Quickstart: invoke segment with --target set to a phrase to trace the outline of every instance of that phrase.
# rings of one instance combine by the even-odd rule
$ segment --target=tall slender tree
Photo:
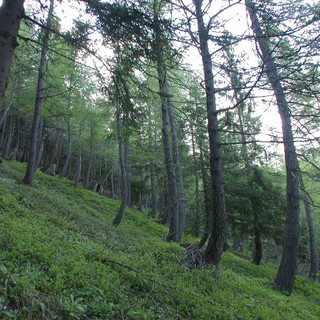
[[[272,47],[266,32],[263,32],[257,14],[257,9],[252,0],[246,0],[245,4],[251,20],[253,33],[261,51],[261,55],[267,76],[274,92],[282,124],[284,152],[286,171],[286,188],[287,198],[286,219],[284,237],[283,253],[275,281],[275,283],[279,290],[289,294],[292,292],[294,284],[298,258],[299,232],[299,168],[298,159],[295,147],[291,121],[291,113],[276,65]]]
[[[309,233],[309,243],[310,259],[309,278],[313,280],[316,280],[317,273],[319,269],[319,257],[317,248],[316,243],[312,213],[310,202],[310,198],[307,191],[306,192],[304,180],[301,171],[299,174],[299,180],[301,192],[301,197],[304,204],[306,219],[307,224]]]
[[[115,95],[116,113],[116,121],[117,131],[118,145],[119,159],[121,175],[121,203],[117,214],[113,221],[113,225],[118,226],[120,223],[124,215],[127,202],[128,194],[128,186],[127,171],[125,157],[125,144],[124,140],[126,139],[123,135],[123,129],[122,114],[122,110],[123,106],[121,106],[120,93],[120,85],[119,76],[116,75],[115,85],[116,85]]]
[[[39,133],[39,127],[41,116],[41,110],[43,102],[43,94],[45,77],[49,38],[50,36],[50,29],[52,24],[54,4],[54,0],[50,0],[50,4],[46,23],[46,27],[43,33],[42,45],[41,54],[38,72],[38,79],[36,97],[33,120],[32,125],[30,136],[30,147],[27,168],[23,181],[26,184],[32,184],[34,176],[36,170],[37,148],[37,141]]]
[[[164,153],[165,165],[167,175],[168,187],[168,193],[169,217],[170,221],[169,226],[169,232],[167,238],[168,241],[180,242],[184,228],[185,218],[185,199],[183,181],[180,160],[180,153],[176,125],[173,110],[173,105],[170,93],[165,55],[165,53],[168,49],[164,38],[160,16],[161,9],[163,5],[162,1],[154,1],[153,6],[154,22],[153,20],[154,42],[154,55],[157,68],[162,115],[162,136]],[[171,128],[172,148],[170,144],[170,127]]]
[[[227,217],[222,164],[220,148],[220,140],[218,116],[216,102],[212,61],[208,43],[209,37],[209,27],[205,25],[204,19],[203,0],[193,0],[198,29],[199,47],[203,66],[205,85],[208,126],[210,157],[210,168],[213,197],[213,221],[210,239],[205,251],[209,261],[215,265],[218,265],[227,240]]]

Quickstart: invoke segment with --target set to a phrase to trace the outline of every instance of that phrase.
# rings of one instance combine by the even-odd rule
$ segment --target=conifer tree
[[[50,32],[53,16],[54,0],[50,0],[50,4],[47,18],[46,27],[43,36],[41,54],[38,71],[38,80],[36,96],[32,126],[30,134],[30,141],[29,154],[27,168],[23,181],[26,184],[32,184],[34,176],[36,169],[36,161],[38,153],[37,144],[38,146],[39,127],[41,119],[41,111],[43,100],[44,92],[43,94],[46,69],[46,65]]]
[[[293,135],[290,110],[273,55],[272,48],[266,33],[262,29],[260,25],[257,10],[252,0],[246,0],[246,5],[251,21],[254,34],[257,42],[261,51],[261,56],[265,67],[266,73],[275,95],[282,123],[285,164],[286,165],[287,191],[286,223],[285,225],[283,253],[275,281],[276,286],[282,291],[291,294],[294,284],[295,276],[297,269],[299,237],[299,166]]]
[[[0,9],[0,76],[0,127],[2,123],[5,116],[5,112],[2,105],[5,94],[8,84],[11,65],[15,49],[18,45],[17,38],[21,20],[24,14],[24,0],[4,0]]]

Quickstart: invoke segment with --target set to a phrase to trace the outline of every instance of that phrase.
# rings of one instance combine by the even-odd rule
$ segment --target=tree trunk
[[[157,195],[156,184],[155,167],[154,160],[150,160],[150,171],[151,189],[151,211],[150,213],[151,217],[155,218],[156,217],[157,209]]]
[[[193,0],[195,6],[200,47],[199,47],[201,55],[203,66],[205,82],[206,100],[208,125],[210,160],[210,168],[213,197],[213,223],[209,242],[205,251],[208,262],[218,265],[227,240],[227,215],[226,210],[224,186],[222,164],[220,152],[220,139],[218,123],[218,119],[215,96],[214,79],[212,68],[212,62],[208,44],[208,28],[204,25],[202,6],[202,0]]]
[[[6,135],[3,146],[2,157],[5,159],[9,159],[9,156],[12,142],[14,134],[14,128],[15,130],[14,123],[14,117],[11,115],[7,124]]]
[[[5,117],[3,123],[2,128],[0,128],[1,132],[0,141],[0,149],[3,149],[5,141],[6,136],[7,122],[7,117]]]
[[[210,189],[207,177],[207,174],[204,161],[203,152],[203,148],[201,138],[199,140],[200,159],[200,163],[202,179],[204,196],[205,218],[205,229],[199,243],[199,248],[202,248],[206,243],[206,242],[210,235],[210,231],[212,227],[212,214],[211,216],[212,208],[212,203],[211,199],[209,195],[210,193]]]
[[[72,154],[72,141],[71,132],[70,119],[70,115],[67,115],[67,142],[68,140],[67,148],[67,152],[66,159],[64,163],[63,167],[59,175],[61,177],[65,177],[67,173],[68,169],[70,165]],[[72,91],[72,87],[74,78],[74,74],[72,71],[70,74],[69,84],[68,88],[67,107],[68,113],[70,113],[71,109]],[[77,50],[75,49],[72,63],[73,71],[75,68],[76,64]]]
[[[67,149],[67,154],[66,159],[64,163],[63,167],[60,173],[60,177],[65,177],[69,166],[70,164],[72,153],[72,148],[71,131],[70,120],[68,117],[67,124],[68,144]]]
[[[90,151],[90,154],[89,161],[85,177],[85,182],[84,184],[86,188],[89,188],[90,186],[90,179],[92,168],[92,151]]]
[[[169,212],[168,195],[168,189],[167,185],[165,185],[161,193],[160,202],[160,210],[159,223],[164,225],[167,224],[167,223],[169,219],[169,215],[170,211]]]
[[[195,235],[198,237],[200,233],[200,209],[199,202],[200,204],[199,188],[199,184],[198,167],[196,155],[195,138],[193,126],[192,125],[190,126],[191,136],[192,153],[193,161],[193,167],[195,178],[195,228]]]
[[[184,230],[185,225],[186,207],[185,193],[184,188],[183,177],[180,158],[180,152],[178,135],[175,118],[173,109],[173,105],[172,100],[170,96],[170,92],[167,92],[168,97],[167,98],[168,111],[169,121],[171,129],[172,147],[172,157],[174,166],[176,181],[178,201],[179,213],[178,220],[179,218],[179,242],[181,238]]]
[[[62,135],[63,137],[61,130],[60,133],[58,141],[58,146],[55,162],[57,170],[58,169],[60,164],[62,149]]]
[[[8,120],[7,122],[7,116],[4,120],[2,131],[0,128],[1,132],[0,141],[0,151],[1,153],[4,147],[5,146],[8,128],[7,129],[8,123],[7,125]]]
[[[177,198],[177,191],[176,180],[174,172],[172,156],[170,148],[169,135],[169,127],[167,109],[165,103],[162,103],[162,138],[166,170],[168,191],[167,196],[168,211],[169,223],[169,231],[166,239],[169,241],[179,242],[179,210]]]
[[[45,170],[52,167],[54,163],[56,166],[58,157],[60,141],[62,139],[61,135],[60,128],[57,127],[56,129],[55,138],[54,136],[55,140],[53,151],[51,146],[50,139],[49,141],[49,145],[47,149],[47,154],[45,158],[45,165],[44,163]]]
[[[115,196],[115,190],[114,175],[114,169],[112,169],[110,181],[111,185],[111,196],[114,200]]]
[[[179,206],[177,186],[172,155],[169,138],[169,126],[168,103],[169,90],[166,78],[167,78],[163,52],[166,49],[163,43],[158,12],[157,14],[158,8],[155,8],[154,13],[155,48],[155,50],[159,88],[161,102],[162,120],[162,140],[163,144],[164,158],[168,187],[168,197],[169,217],[170,221],[169,226],[169,231],[167,237],[167,241],[179,242],[181,238],[179,223]]]
[[[29,153],[29,141],[26,141],[26,145],[25,143],[22,159],[22,162],[26,162],[28,161]]]
[[[245,168],[248,168],[250,166],[247,145],[247,141],[245,134],[244,121],[244,117],[243,115],[245,108],[244,94],[242,93],[240,88],[244,86],[243,85],[239,77],[240,71],[236,67],[236,63],[233,55],[231,51],[229,46],[225,46],[224,48],[228,61],[228,65],[225,69],[230,79],[231,85],[234,90],[234,97],[237,105],[238,105],[237,109],[237,113],[239,122],[238,124],[240,129],[240,135],[242,144],[241,145],[241,154],[244,161]]]
[[[46,24],[46,29],[44,30],[44,34],[42,44],[41,55],[38,73],[38,80],[33,120],[30,137],[30,145],[29,156],[26,173],[23,179],[23,183],[30,185],[32,183],[36,169],[37,145],[37,141],[39,126],[41,115],[41,109],[43,101],[43,94],[46,66],[48,47],[50,33],[49,28],[50,30],[53,15],[54,1],[55,0],[51,0]]]
[[[0,110],[2,110],[2,105],[9,79],[9,75],[13,57],[15,48],[18,46],[17,37],[20,25],[21,20],[24,14],[24,0],[11,0],[9,1],[4,1],[0,9],[0,73]],[[0,119],[3,117],[1,115]]]
[[[129,207],[133,206],[132,205],[132,201],[131,182],[131,175],[129,167],[129,142],[126,142],[124,145],[124,161],[126,176],[127,194],[126,201],[126,205]]]
[[[274,59],[270,47],[270,43],[262,31],[259,22],[252,0],[246,0],[246,5],[252,24],[252,28],[260,48],[263,61],[269,81],[275,94],[279,112],[281,118],[282,124],[284,151],[287,181],[286,185],[287,191],[287,199],[286,218],[284,236],[283,254],[275,281],[275,283],[279,290],[287,294],[291,294],[294,284],[298,258],[299,230],[299,183],[298,179],[299,171],[299,165],[294,143],[291,121],[291,114],[280,79]]]
[[[20,161],[21,161],[20,156],[19,158],[20,148],[20,129],[19,127],[20,123],[19,116],[17,116],[16,119],[16,143],[13,152],[13,160]]]
[[[309,278],[315,281],[319,267],[318,254],[315,238],[313,220],[311,208],[309,201],[310,201],[309,197],[306,190],[305,189],[304,181],[301,172],[299,172],[299,177],[300,187],[302,195],[302,199],[304,204],[306,216],[306,221],[308,226],[309,238],[310,261]]]
[[[81,175],[82,163],[82,155],[80,143],[79,145],[78,160],[76,173],[74,182],[74,186],[77,187],[79,183]]]
[[[44,141],[45,127],[45,123],[44,119],[41,119],[40,122],[39,134],[38,141],[38,146],[37,148],[38,152],[36,162],[36,167],[37,169],[40,165],[41,160],[43,155],[44,147]]]
[[[127,189],[127,175],[125,161],[124,149],[122,131],[120,115],[120,108],[119,101],[116,102],[117,114],[117,130],[119,149],[119,159],[121,174],[122,191],[121,204],[120,206],[117,214],[113,221],[113,225],[118,226],[120,223],[124,215],[127,201],[128,190]]]
[[[13,98],[17,84],[18,77],[15,80],[11,91],[9,100],[5,107],[5,108],[2,109],[0,113],[0,130],[1,128],[3,123],[13,103]]]
[[[254,236],[254,240],[253,259],[253,263],[256,265],[260,265],[262,257],[262,249],[261,236],[260,232],[259,221],[257,212],[254,212],[253,215]]]
[[[240,234],[235,234],[234,236],[233,245],[233,249],[238,250],[241,252],[244,252],[245,246],[245,242],[243,236]]]
[[[93,123],[91,120],[90,133],[90,153],[88,166],[85,177],[85,181],[84,184],[86,188],[89,188],[90,186],[90,178],[92,169],[93,153]]]

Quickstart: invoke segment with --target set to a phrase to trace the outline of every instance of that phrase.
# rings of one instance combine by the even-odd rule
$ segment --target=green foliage
[[[284,186],[280,183],[284,180],[282,173],[274,171],[273,168],[253,166],[242,169],[235,169],[226,176],[227,203],[230,214],[230,222],[233,232],[243,235],[250,235],[253,231],[253,215],[254,211],[258,215],[259,221],[258,226],[263,238],[275,240],[277,243],[281,243],[282,237],[285,208],[285,197]]]
[[[0,189],[0,239],[1,243],[0,258],[0,319],[191,319],[318,319],[320,315],[320,284],[298,277],[295,291],[289,298],[273,290],[272,281],[275,271],[264,267],[258,267],[231,253],[225,253],[219,270],[211,268],[190,270],[183,266],[184,250],[180,245],[165,242],[166,228],[156,223],[141,213],[127,209],[126,218],[118,228],[112,227],[112,219],[119,206],[118,202],[79,188],[74,188],[70,181],[37,173],[36,184],[32,187],[24,186],[20,181],[24,168],[23,164],[5,162],[1,168]],[[185,242],[194,241],[189,236]]]

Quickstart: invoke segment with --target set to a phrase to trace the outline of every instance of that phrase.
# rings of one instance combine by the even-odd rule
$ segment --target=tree
[[[212,62],[208,44],[209,37],[208,32],[208,26],[205,25],[203,16],[204,16],[202,5],[203,5],[203,0],[193,0],[196,11],[196,15],[198,30],[199,46],[203,67],[205,82],[206,102],[207,112],[208,128],[210,155],[210,168],[213,197],[213,222],[211,234],[206,250],[205,250],[208,260],[215,265],[218,265],[227,240],[227,218],[222,164],[220,150],[220,138],[218,122],[218,116],[215,97],[214,78],[212,67]]]
[[[60,177],[62,177],[66,176],[67,171],[70,165],[72,154],[72,142],[71,129],[70,118],[70,114],[67,114],[66,120],[67,124],[67,152],[65,161],[62,169],[60,173],[59,172]],[[74,79],[74,73],[72,70],[69,79],[68,89],[67,104],[67,112],[70,113],[71,111],[72,89],[72,87]],[[75,64],[77,54],[75,50],[74,56],[72,59],[72,66],[74,70],[76,67],[76,62]]]
[[[24,0],[5,0],[0,8],[0,74],[0,127],[3,121],[3,117],[5,117],[5,110],[2,110],[2,105],[9,79],[9,75],[14,52],[16,47],[18,46],[17,37],[20,25],[21,20],[24,14]]]
[[[184,228],[185,220],[185,198],[180,158],[180,154],[175,117],[173,111],[173,105],[169,87],[167,71],[166,58],[165,54],[168,50],[168,46],[164,37],[161,21],[159,16],[163,3],[160,1],[154,1],[154,20],[153,24],[154,38],[154,57],[157,67],[157,72],[159,84],[159,90],[161,102],[162,120],[162,132],[163,146],[168,185],[168,192],[169,216],[170,220],[169,231],[167,238],[168,241],[180,242]],[[170,145],[170,138],[169,125],[171,129],[172,147]]]
[[[167,239],[170,241],[180,241],[183,232],[186,208],[182,173],[180,161],[180,155],[178,135],[167,76],[167,57],[170,49],[164,34],[162,34],[166,28],[170,28],[168,21],[160,17],[161,11],[165,4],[161,1],[155,1],[149,2],[141,1],[142,6],[138,7],[131,1],[125,1],[110,3],[101,3],[97,1],[88,1],[88,5],[90,9],[98,18],[98,23],[101,27],[104,36],[112,43],[113,47],[121,46],[122,51],[126,51],[126,55],[130,56],[132,68],[144,71],[141,67],[141,60],[148,60],[155,64],[158,75],[163,122],[163,144],[168,182],[170,199],[169,203],[171,220]]]
[[[121,115],[125,114],[124,110],[126,106],[120,102],[125,102],[130,103],[130,97],[122,95],[120,91],[121,82],[119,80],[120,74],[116,74],[115,87],[116,85],[115,93],[116,115],[117,130],[117,134],[119,149],[119,158],[121,174],[121,183],[122,187],[121,204],[117,214],[113,221],[113,225],[118,226],[122,220],[127,202],[128,194],[128,187],[129,189],[127,174],[128,176],[128,171],[125,152],[127,151],[125,146],[128,142],[128,136],[124,136],[124,128],[123,123],[125,120]],[[121,83],[125,85],[127,84]]]
[[[32,183],[36,169],[36,161],[38,153],[37,147],[37,143],[39,132],[39,127],[41,116],[41,109],[43,101],[44,79],[45,81],[46,66],[48,47],[51,26],[52,22],[54,5],[54,0],[51,0],[47,18],[46,26],[43,37],[42,44],[41,54],[38,72],[38,78],[37,91],[35,105],[34,110],[34,114],[30,136],[30,148],[28,161],[27,168],[23,181],[26,184],[32,184]]]
[[[261,55],[266,72],[276,98],[278,108],[282,123],[284,152],[286,171],[287,200],[286,217],[286,221],[284,235],[284,240],[283,253],[275,281],[276,286],[282,291],[291,294],[294,284],[295,276],[297,268],[299,237],[299,167],[297,155],[294,143],[291,120],[291,114],[281,82],[275,61],[272,52],[273,52],[268,38],[261,28],[258,17],[256,8],[252,0],[246,0],[246,5],[252,24],[252,29],[261,51]]]
[[[316,244],[314,230],[314,226],[310,202],[310,198],[307,191],[306,190],[305,185],[302,174],[303,173],[299,172],[299,180],[301,192],[302,200],[303,201],[306,215],[306,219],[308,227],[309,234],[310,262],[309,274],[309,278],[313,280],[316,280],[317,273],[319,269],[319,262],[318,260],[319,258]]]

